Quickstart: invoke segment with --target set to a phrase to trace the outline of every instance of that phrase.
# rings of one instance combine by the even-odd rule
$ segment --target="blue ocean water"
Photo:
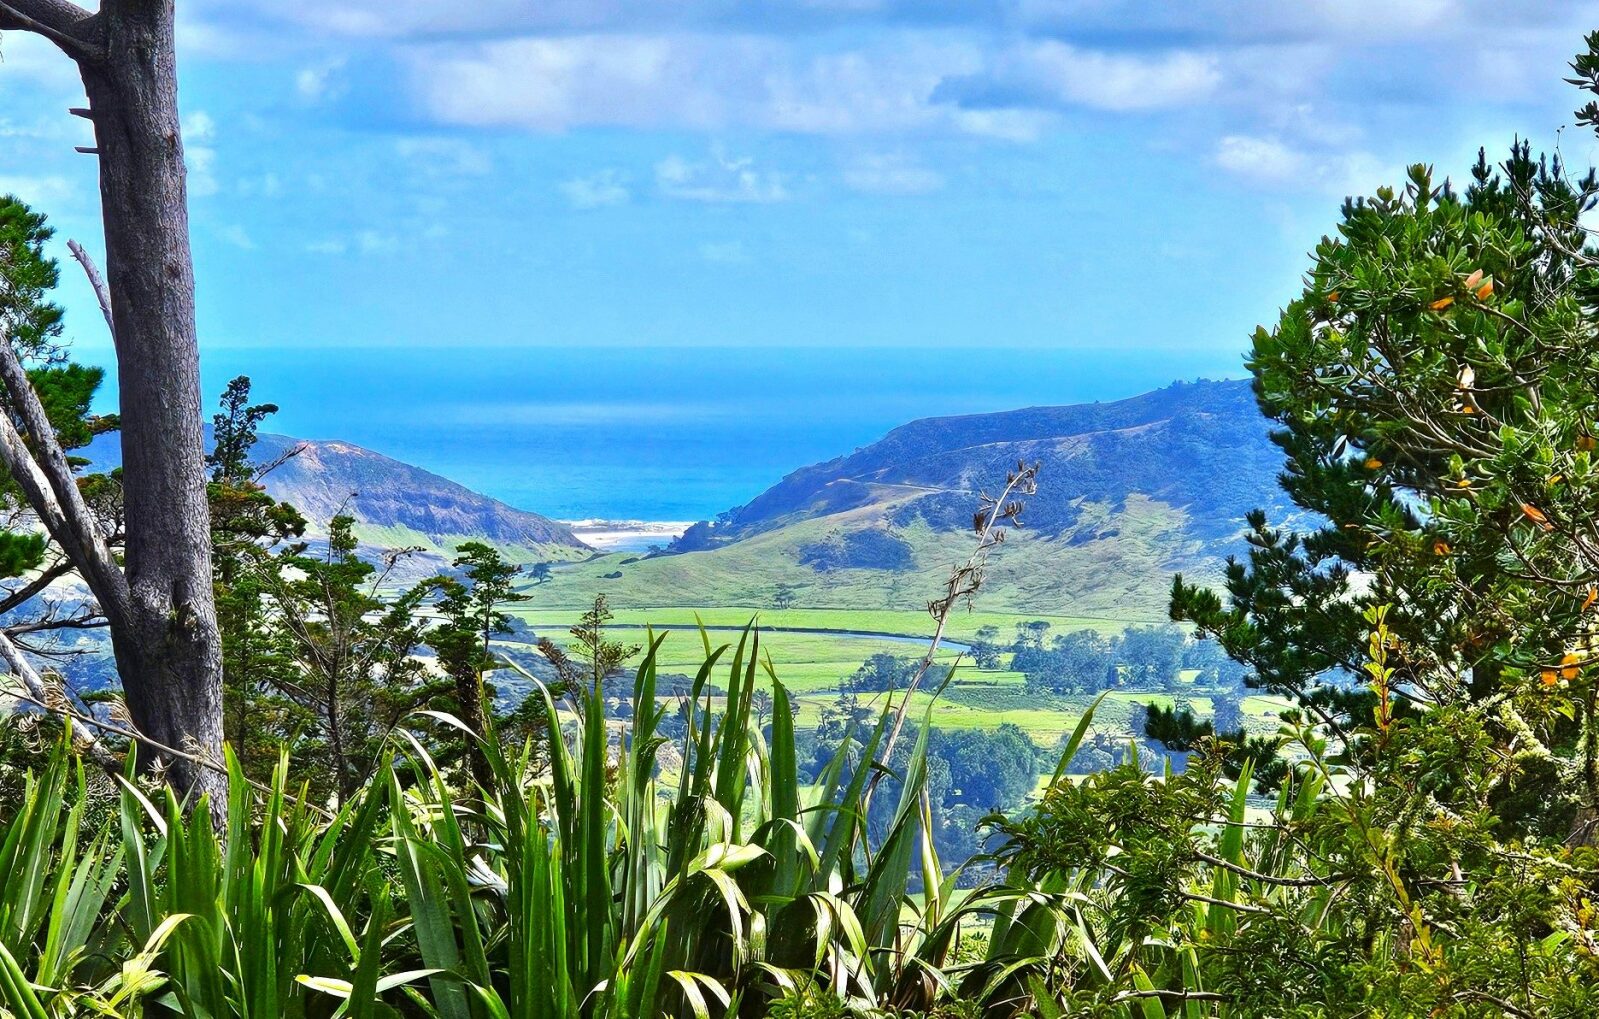
[[[1101,351],[991,348],[975,349],[694,347],[690,348],[441,347],[211,348],[201,355],[208,402],[238,373],[252,376],[255,398],[282,408],[263,428],[304,438],[344,439],[439,473],[517,506],[562,519],[696,520],[742,504],[797,467],[850,452],[913,418],[1122,398],[1180,379],[1242,375],[1239,357],[1229,352]]]

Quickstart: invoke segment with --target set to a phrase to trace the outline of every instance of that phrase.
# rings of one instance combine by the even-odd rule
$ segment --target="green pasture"
[[[910,637],[930,637],[936,624],[926,611],[813,607],[780,609],[750,605],[730,607],[664,606],[649,608],[613,608],[614,624],[633,626],[653,625],[658,629],[694,631],[699,623],[713,627],[741,627],[754,620],[764,630],[817,630],[891,634]],[[1123,631],[1130,621],[1106,617],[955,610],[948,620],[945,635],[956,642],[972,639],[980,628],[991,625],[999,628],[1002,639],[1009,640],[1018,623],[1041,620],[1049,623],[1055,632],[1092,628],[1108,634]],[[535,600],[531,603],[510,607],[513,614],[535,629],[565,628],[576,623],[584,607],[563,608],[541,607],[538,586],[528,590]],[[736,634],[724,633],[722,639],[736,639]]]
[[[844,689],[844,683],[870,656],[881,653],[913,659],[924,655],[933,620],[924,612],[828,608],[668,607],[615,610],[610,638],[643,644],[647,625],[667,634],[657,661],[662,674],[694,675],[703,661],[704,649],[698,625],[723,628],[708,631],[712,646],[737,644],[742,627],[755,618],[759,624],[759,652],[799,705],[797,726],[812,729]],[[933,707],[933,725],[951,729],[991,729],[1007,723],[1018,726],[1042,747],[1052,748],[1073,728],[1094,699],[1091,695],[1056,696],[1028,690],[1020,672],[977,669],[970,658],[947,646],[940,649],[936,666],[914,698],[910,716],[919,721],[951,664],[957,667]],[[1211,698],[1202,691],[1168,693],[1116,690],[1109,692],[1094,719],[1092,734],[1115,739],[1133,735],[1132,711],[1139,704],[1169,707],[1181,700],[1203,719],[1215,709]],[[946,629],[951,642],[968,641],[981,626],[995,626],[1008,641],[1019,623],[1043,618],[1057,631],[1091,627],[1106,630],[1122,625],[1104,619],[993,612],[957,612]],[[538,634],[565,643],[566,629],[578,621],[580,610],[540,608],[535,604],[514,607],[514,614]],[[1243,711],[1252,733],[1272,732],[1285,701],[1254,695],[1244,700]],[[886,694],[861,692],[857,697],[862,706],[882,707]],[[714,685],[725,686],[727,676],[720,672],[711,678]],[[1193,681],[1193,674],[1184,674],[1184,685]]]

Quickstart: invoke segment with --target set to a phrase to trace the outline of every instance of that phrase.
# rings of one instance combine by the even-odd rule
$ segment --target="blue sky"
[[[1295,294],[1315,242],[1334,225],[1344,195],[1369,193],[1419,160],[1460,175],[1483,143],[1500,152],[1519,134],[1584,166],[1596,160],[1591,134],[1566,129],[1579,94],[1561,80],[1586,31],[1599,27],[1599,2],[1443,0],[760,0],[180,0],[180,68],[206,393],[242,372],[283,409],[269,427],[300,436],[350,439],[531,508],[559,514],[688,519],[741,503],[797,466],[844,452],[913,417],[1123,397],[1180,378],[1238,376],[1249,333]],[[65,114],[83,95],[66,60],[24,33],[0,37],[0,185],[48,212],[61,232],[99,250],[97,194],[86,123]],[[62,293],[79,358],[107,365],[111,356],[91,294],[69,265]]]
[[[989,346],[1169,352],[1175,369],[1234,364],[1249,331],[1291,295],[1314,242],[1333,223],[1340,198],[1396,179],[1411,160],[1460,172],[1481,142],[1499,148],[1518,132],[1585,162],[1594,145],[1567,125],[1578,95],[1560,79],[1585,30],[1599,26],[1599,4],[1430,0],[1115,2],[1111,0],[676,0],[481,0],[472,4],[414,0],[180,0],[182,80],[203,340],[208,351],[344,346],[385,347],[399,365],[442,346]],[[63,58],[21,33],[0,39],[0,184],[42,207],[66,236],[98,241],[92,159],[72,153],[87,128],[64,113],[82,94]],[[64,295],[86,352],[101,343],[85,288],[70,273]]]

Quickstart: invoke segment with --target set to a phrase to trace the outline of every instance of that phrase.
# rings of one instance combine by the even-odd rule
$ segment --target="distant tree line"
[[[1029,691],[1054,694],[1092,693],[1111,688],[1171,689],[1185,671],[1195,671],[1194,684],[1207,687],[1234,688],[1242,685],[1248,670],[1230,659],[1215,642],[1192,639],[1184,629],[1169,624],[1131,627],[1118,634],[1106,635],[1094,630],[1077,630],[1051,635],[1052,625],[1045,620],[1018,622],[1012,640],[1002,644],[998,627],[982,626],[971,643],[971,658],[980,669],[1001,669],[1005,652],[1011,654],[1009,670],[1022,673]]]

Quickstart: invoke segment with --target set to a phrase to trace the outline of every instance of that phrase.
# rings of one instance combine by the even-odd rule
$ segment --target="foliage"
[[[1257,684],[1298,699],[1305,713],[1358,753],[1374,710],[1423,714],[1476,706],[1505,758],[1492,782],[1495,811],[1510,831],[1593,839],[1599,801],[1594,672],[1587,666],[1599,580],[1594,507],[1599,500],[1594,430],[1599,420],[1599,364],[1593,341],[1599,271],[1579,218],[1599,201],[1599,182],[1591,172],[1578,180],[1520,143],[1497,168],[1480,159],[1463,194],[1414,166],[1405,187],[1345,204],[1338,237],[1320,243],[1305,294],[1288,306],[1275,330],[1258,330],[1250,362],[1262,410],[1283,426],[1276,439],[1287,455],[1285,490],[1325,523],[1310,534],[1284,534],[1252,515],[1248,561],[1229,565],[1227,599],[1177,580],[1172,605],[1173,617],[1192,620],[1253,671]],[[1395,679],[1379,697],[1361,684],[1366,612],[1387,605]]]
[[[1487,815],[1452,802],[1452,823],[1411,824],[1445,772],[1483,772],[1493,755],[1462,714],[1421,726],[1396,717],[1379,723],[1382,749],[1368,764],[1338,764],[1312,726],[1291,731],[1304,761],[1264,816],[1247,811],[1248,770],[1230,782],[1203,745],[1185,774],[1151,775],[1132,761],[1075,783],[1057,777],[1036,811],[1004,824],[1003,870],[959,898],[953,881],[914,882],[914,872],[942,873],[928,839],[928,729],[883,765],[900,779],[870,823],[854,809],[882,748],[887,714],[854,736],[811,786],[800,783],[786,691],[777,681],[770,742],[753,722],[760,636],[747,632],[735,647],[711,647],[693,685],[689,723],[665,769],[655,664],[663,635],[653,635],[634,679],[632,733],[618,745],[600,709],[598,684],[576,694],[576,726],[546,693],[545,761],[501,743],[492,723],[483,742],[494,778],[481,799],[459,798],[418,739],[397,738],[336,816],[324,816],[287,791],[285,762],[259,797],[236,764],[222,837],[199,812],[122,779],[114,816],[85,825],[95,783],[60,749],[0,829],[0,864],[15,876],[0,897],[0,1001],[16,1015],[381,1015],[613,1017],[770,1015],[1131,1016],[1586,1015],[1599,1005],[1599,957],[1591,899],[1599,889],[1599,855],[1496,857]],[[1385,623],[1373,620],[1373,685],[1388,681]],[[726,711],[712,711],[708,678],[724,667]],[[1077,752],[1092,713],[1063,748],[1063,763]]]
[[[1596,945],[1591,897],[1599,886],[1599,858],[1590,850],[1498,843],[1491,814],[1455,790],[1482,789],[1498,755],[1470,710],[1447,710],[1423,722],[1383,714],[1374,721],[1375,753],[1360,762],[1345,759],[1309,724],[1287,730],[1301,761],[1265,816],[1247,811],[1250,768],[1227,780],[1215,742],[1202,737],[1185,773],[1154,776],[1130,763],[1074,783],[1055,783],[1035,814],[1010,825],[1005,859],[1034,882],[1063,881],[1083,891],[1085,932],[1098,949],[1065,978],[1081,1005],[1123,998],[1139,988],[1139,973],[1170,1001],[1216,1000],[1223,1015],[1581,1015],[1595,1008]],[[1384,652],[1391,634],[1382,612],[1371,613],[1369,680],[1378,689],[1395,678]]]
[[[1185,753],[1204,749],[1218,759],[1223,773],[1230,779],[1237,780],[1247,767],[1254,779],[1256,790],[1264,795],[1275,791],[1287,776],[1288,766],[1278,755],[1282,741],[1271,737],[1249,736],[1242,727],[1225,728],[1212,721],[1198,721],[1189,708],[1165,707],[1152,703],[1146,708],[1143,733],[1168,749]]]
[[[1000,667],[1001,659],[1000,647],[997,642],[1000,632],[997,626],[985,625],[978,628],[970,642],[971,653],[974,664],[980,669],[995,670]]]
[[[513,583],[520,571],[493,548],[481,542],[463,542],[452,565],[461,576],[442,576],[433,581],[437,591],[436,610],[443,620],[427,634],[426,643],[436,652],[441,667],[453,684],[457,715],[474,732],[483,732],[494,694],[484,686],[484,675],[499,663],[489,646],[494,636],[512,632],[512,619],[500,606],[527,600],[527,596],[516,593]],[[488,762],[475,743],[468,741],[465,747],[473,778],[486,785],[492,777]]]
[[[32,210],[15,195],[0,195],[0,272],[4,285],[0,290],[0,322],[4,323],[7,337],[20,354],[35,357],[47,356],[62,330],[63,310],[45,297],[58,284],[59,272],[56,262],[44,255],[44,244],[54,235],[43,215]]]
[[[493,698],[483,676],[499,664],[489,645],[494,636],[510,632],[512,622],[501,606],[526,599],[512,588],[520,569],[480,541],[461,544],[451,573],[430,578],[396,594],[388,590],[391,572],[411,550],[390,551],[377,561],[356,542],[353,517],[341,514],[330,521],[326,552],[317,553],[303,537],[308,523],[296,509],[267,495],[260,478],[299,453],[295,448],[273,463],[258,465],[251,459],[260,423],[278,409],[273,404],[250,404],[250,379],[240,376],[229,383],[213,421],[214,450],[207,456],[216,594],[223,642],[227,732],[248,776],[266,778],[286,746],[299,758],[321,764],[312,785],[319,795],[350,796],[371,767],[388,733],[409,713],[424,706],[453,711],[474,732],[481,732]],[[432,732],[431,746],[442,766],[466,758],[477,781],[489,781],[488,765],[458,731],[445,725]],[[436,653],[437,670],[419,658],[423,646]]]
[[[483,802],[459,799],[420,741],[400,738],[383,751],[336,816],[323,816],[286,790],[286,762],[259,801],[234,762],[226,827],[220,839],[201,810],[187,817],[169,793],[155,805],[135,783],[122,781],[118,815],[80,844],[80,817],[60,809],[75,767],[61,750],[24,797],[29,808],[0,825],[2,852],[22,855],[0,906],[0,1000],[18,1015],[329,1015],[422,1014],[448,1016],[619,1016],[760,1010],[792,989],[814,984],[856,1009],[919,986],[913,966],[942,964],[952,939],[945,889],[931,887],[916,899],[928,929],[903,926],[908,876],[920,843],[924,754],[913,745],[890,822],[867,853],[864,819],[856,810],[869,770],[846,773],[842,756],[814,791],[800,787],[795,770],[794,736],[780,683],[769,745],[751,722],[760,637],[747,632],[731,655],[723,714],[700,696],[730,648],[711,648],[692,688],[690,724],[677,750],[678,775],[661,771],[655,662],[661,638],[653,637],[634,680],[634,730],[625,746],[613,745],[594,684],[576,695],[577,727],[562,726],[558,705],[544,693],[548,767],[537,767],[530,747],[507,748],[491,723],[482,744],[494,777]],[[886,715],[856,744],[868,759],[882,746]]]
[[[325,552],[291,549],[278,556],[277,568],[266,577],[272,617],[292,671],[278,683],[275,695],[300,721],[283,742],[294,745],[299,758],[311,764],[316,788],[348,799],[374,769],[390,731],[405,717],[453,688],[416,656],[428,629],[420,612],[432,586],[419,585],[394,596],[382,594],[382,582],[395,561],[391,554],[383,570],[359,556],[353,518],[341,515],[332,519]]]
[[[279,695],[296,680],[290,643],[272,615],[265,597],[281,561],[273,550],[283,545],[297,554],[306,546],[298,541],[308,524],[296,509],[269,497],[259,479],[274,465],[257,465],[250,459],[260,422],[278,409],[272,404],[250,405],[250,380],[242,375],[230,381],[221,399],[222,410],[213,417],[213,450],[206,459],[211,472],[207,487],[211,521],[214,585],[223,658],[224,730],[249,775],[265,775],[278,763],[283,739],[299,725],[293,705]]]
[[[920,663],[919,659],[880,652],[872,655],[844,682],[845,688],[859,692],[875,692],[902,690],[915,675]]]
[[[1181,628],[1169,625],[1129,627],[1119,634],[1107,637],[1094,630],[1080,629],[1049,637],[1049,624],[1041,620],[1018,624],[1010,669],[1024,673],[1029,690],[1056,694],[1093,693],[1111,687],[1169,690],[1176,686],[1185,667],[1198,668],[1200,680],[1216,686],[1230,685],[1237,677],[1237,671],[1208,658],[1200,649],[1204,643],[1190,640]]]

